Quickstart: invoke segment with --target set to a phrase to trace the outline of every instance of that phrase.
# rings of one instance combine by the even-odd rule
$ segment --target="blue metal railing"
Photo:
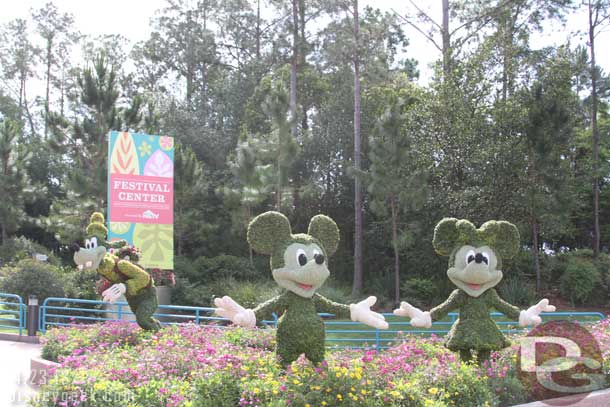
[[[2,329],[17,330],[21,336],[25,328],[26,316],[25,318],[26,310],[25,305],[21,297],[14,294],[0,293],[0,328]]]
[[[86,323],[121,320],[125,318],[135,320],[135,316],[126,302],[116,302],[111,304],[101,301],[50,297],[45,300],[40,308],[38,326],[39,331],[45,333],[49,326],[69,326],[79,323]],[[190,322],[197,324],[207,324],[223,322],[228,322],[227,319],[213,315],[215,308],[203,307],[168,305],[159,305],[157,311],[153,316],[159,319],[162,324],[169,325]],[[265,320],[264,325],[274,326],[277,321]],[[94,308],[104,306],[110,306],[106,309]],[[89,307],[77,306],[84,305]]]
[[[448,320],[434,322],[431,329],[413,329],[406,319],[389,321],[389,330],[379,330],[356,322],[325,320],[327,348],[345,348],[358,349],[367,348],[379,350],[389,348],[402,333],[407,333],[427,335],[433,334],[440,335],[446,334],[458,317],[459,313],[449,313]],[[45,300],[40,308],[39,317],[39,330],[44,333],[48,327],[57,326],[68,326],[81,323],[88,323],[117,320],[127,317],[135,318],[127,303],[123,302],[114,303],[110,309],[100,309],[104,302],[93,300],[85,300],[51,297]],[[228,321],[222,317],[213,316],[214,308],[168,305],[160,305],[155,317],[160,319],[161,323],[167,325],[189,322],[197,324],[218,324],[220,328]],[[542,320],[557,319],[571,319],[580,320],[584,319],[601,320],[607,318],[604,314],[597,312],[555,312],[541,314]],[[516,321],[497,320],[505,315],[492,311],[491,316],[500,327],[502,332],[511,333],[519,332],[528,328],[519,328]],[[261,321],[268,326],[277,326],[278,317],[274,314],[274,320]],[[335,317],[331,314],[322,313],[319,315],[325,319]],[[389,312],[383,316],[396,318]]]
[[[374,349],[378,350],[390,348],[401,334],[446,335],[459,316],[459,313],[448,313],[448,320],[433,322],[430,329],[413,328],[407,320],[388,322],[390,328],[386,330],[379,330],[356,322],[346,321],[325,321],[327,348]],[[592,321],[606,319],[605,314],[598,312],[552,312],[540,314],[543,321],[555,319],[570,319],[579,321],[586,318]],[[504,314],[497,312],[491,312],[490,315],[503,333],[518,333],[530,328],[520,328],[517,321],[496,320],[500,318],[504,318]],[[391,317],[396,318],[392,313],[382,313],[386,318]],[[323,317],[333,317],[333,314],[319,314]],[[348,345],[339,345],[343,343],[348,343]]]

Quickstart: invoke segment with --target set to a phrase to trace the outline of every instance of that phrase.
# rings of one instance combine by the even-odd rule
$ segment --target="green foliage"
[[[308,234],[318,240],[329,257],[335,253],[339,244],[340,238],[339,228],[333,220],[327,216],[323,215],[316,215],[311,220],[308,229]]]
[[[19,143],[19,139],[21,131],[17,122],[6,120],[0,120],[0,196],[2,196],[2,205],[0,205],[0,244],[5,244],[4,240],[19,227],[25,216],[25,207],[26,195],[28,183],[26,170],[26,166],[28,158],[28,153],[23,144]]]
[[[568,258],[566,269],[561,278],[561,292],[565,299],[569,299],[573,304],[581,304],[588,303],[591,299],[591,295],[596,285],[600,283],[600,274],[596,267],[590,262],[576,257]]]
[[[405,300],[419,307],[429,306],[437,303],[440,296],[439,290],[433,279],[426,277],[413,277],[404,281],[401,287],[401,294]]]
[[[272,255],[278,246],[283,246],[291,237],[291,230],[290,221],[282,213],[271,211],[259,215],[252,220],[248,227],[247,239],[252,248],[260,254]]]
[[[4,270],[1,274],[7,274],[0,282],[0,291],[20,295],[25,302],[29,295],[36,295],[40,304],[48,297],[64,297],[65,292],[63,282],[60,274],[58,268],[52,265],[35,261],[30,259],[20,260],[14,267],[4,266]]]
[[[510,277],[499,283],[498,289],[500,296],[506,301],[515,305],[528,306],[532,305],[536,297],[535,290],[531,283],[524,278],[514,277]]]
[[[23,236],[20,236],[9,239],[0,246],[0,265],[12,264],[28,258],[32,258],[37,254],[42,254],[47,256],[47,261],[52,264],[57,264],[58,260],[47,248]]]
[[[239,378],[233,375],[228,374],[224,372],[208,374],[196,380],[194,387],[195,397],[192,406],[194,407],[238,406],[241,396],[241,388],[239,382]]]
[[[437,252],[442,255],[447,256],[452,253],[455,249],[467,244],[475,246],[487,245],[494,249],[500,260],[509,259],[515,256],[519,249],[519,235],[518,230],[515,225],[505,221],[487,221],[478,229],[469,221],[463,219],[459,220],[452,218],[445,218],[438,223],[435,229],[433,244]]]
[[[71,370],[65,369],[51,377],[45,387],[49,391],[48,395],[57,395],[57,399],[51,396],[37,398],[34,403],[35,407],[56,407],[65,403],[65,405],[72,405],[76,404],[85,407],[123,407],[135,400],[133,391],[125,383],[102,376],[100,372],[90,371],[85,371],[78,369]],[[77,391],[69,391],[71,385],[75,382],[83,383]]]

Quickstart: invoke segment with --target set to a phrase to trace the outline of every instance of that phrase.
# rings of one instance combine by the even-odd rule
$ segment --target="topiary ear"
[[[520,236],[517,228],[514,224],[504,221],[488,221],[481,226],[479,230],[479,236],[486,244],[495,250],[502,259],[509,259],[515,256],[519,250]]]
[[[104,217],[102,213],[98,212],[94,212],[90,218],[90,224],[86,227],[86,231],[87,235],[91,236],[95,236],[101,241],[98,243],[103,244],[107,237],[108,231],[104,223]]]
[[[433,239],[433,247],[438,254],[442,256],[449,256],[457,245],[459,241],[460,234],[456,226],[459,220],[455,218],[444,218],[435,227]]]
[[[276,247],[291,238],[291,228],[289,220],[281,213],[273,211],[269,211],[255,217],[249,224],[247,232],[247,239],[252,249],[261,254],[271,255]]]
[[[308,229],[308,234],[318,240],[322,244],[327,256],[332,256],[336,251],[338,247],[340,239],[340,234],[338,226],[332,218],[324,215],[316,215],[311,220]]]

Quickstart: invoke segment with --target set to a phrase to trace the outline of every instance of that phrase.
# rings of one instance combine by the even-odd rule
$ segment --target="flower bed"
[[[105,406],[153,407],[286,406],[482,406],[513,405],[531,399],[517,378],[515,368],[516,346],[492,355],[492,361],[480,367],[461,363],[456,355],[443,347],[441,338],[424,338],[420,336],[405,336],[402,343],[382,353],[341,350],[327,352],[327,362],[316,368],[302,358],[287,372],[282,372],[275,361],[273,350],[274,330],[246,330],[239,328],[224,329],[186,325],[167,327],[155,334],[141,331],[135,324],[126,322],[110,322],[93,326],[52,329],[43,338],[43,356],[61,363],[42,391],[35,407],[90,407]],[[598,340],[606,358],[610,355],[610,319],[591,326],[590,330]]]

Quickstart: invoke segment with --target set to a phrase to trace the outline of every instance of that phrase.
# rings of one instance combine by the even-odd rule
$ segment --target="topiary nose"
[[[484,258],[482,254],[481,253],[477,253],[475,257],[475,262],[480,264],[481,263],[482,263]]]
[[[71,246],[72,251],[77,252],[80,250],[80,245],[77,243],[73,243]]]
[[[320,265],[324,263],[325,258],[323,254],[315,254],[314,258],[316,263]]]

